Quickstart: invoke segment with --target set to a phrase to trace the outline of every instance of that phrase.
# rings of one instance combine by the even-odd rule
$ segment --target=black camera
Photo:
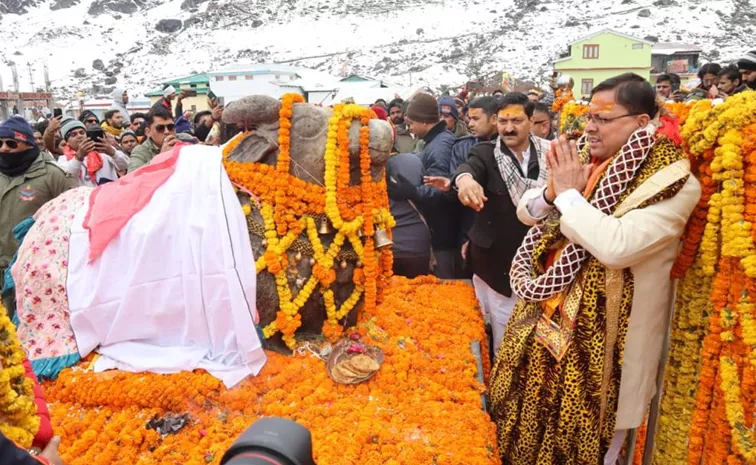
[[[308,429],[291,420],[275,417],[267,417],[259,420],[252,424],[234,443],[224,455],[221,461],[221,465],[315,465],[312,455],[312,444],[311,435]]]

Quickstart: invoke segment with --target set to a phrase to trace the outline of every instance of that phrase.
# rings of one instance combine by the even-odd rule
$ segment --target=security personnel
[[[14,116],[8,120],[0,123],[0,279],[4,277],[4,273],[19,245],[12,232],[13,228],[24,219],[34,215],[42,205],[69,189],[77,186],[77,180],[66,173],[53,162],[47,161],[40,154],[40,149],[35,140],[31,125],[20,116]],[[3,303],[12,315],[15,311],[15,294],[3,295]]]

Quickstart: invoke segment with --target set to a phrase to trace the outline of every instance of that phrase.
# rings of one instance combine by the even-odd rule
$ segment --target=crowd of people
[[[376,101],[372,108],[377,117],[389,121],[394,129],[394,154],[388,162],[386,177],[391,210],[397,224],[393,231],[395,274],[411,277],[430,274],[447,279],[471,279],[483,312],[491,317],[495,353],[499,354],[491,379],[492,414],[499,427],[499,447],[505,465],[595,463],[614,464],[627,430],[639,426],[652,395],[672,289],[668,276],[678,240],[701,191],[680,149],[661,136],[668,133],[659,115],[665,100],[725,99],[738,93],[756,90],[756,51],[751,51],[731,67],[709,63],[700,68],[698,86],[685,90],[676,74],[661,74],[654,85],[634,74],[624,74],[601,83],[592,91],[583,139],[576,141],[559,134],[558,115],[552,114],[553,91],[505,92],[473,96],[465,91],[456,96],[418,93],[407,100]],[[13,227],[63,192],[77,186],[96,187],[139,169],[180,141],[216,145],[223,142],[222,107],[212,100],[210,111],[189,115],[182,111],[183,94],[170,86],[147,114],[127,112],[128,92],[116,88],[112,107],[101,119],[87,110],[77,118],[58,116],[32,124],[17,115],[0,123],[0,276],[5,272],[18,246]],[[613,342],[624,354],[624,360],[606,360],[599,321],[612,310],[621,334]],[[606,373],[603,382],[575,378],[577,369]],[[15,295],[3,293],[4,306],[12,313]],[[560,410],[568,396],[577,412]],[[656,190],[640,189],[654,175]],[[631,175],[617,167],[618,162],[634,168]]]

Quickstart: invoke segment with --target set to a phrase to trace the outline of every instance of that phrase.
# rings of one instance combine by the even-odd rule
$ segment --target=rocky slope
[[[756,18],[756,9],[746,0],[402,0],[0,0],[0,25],[3,46],[0,52],[0,74],[7,90],[11,82],[10,62],[16,63],[23,89],[41,86],[43,64],[47,61],[55,93],[63,99],[79,92],[90,94],[116,84],[141,93],[163,79],[207,70],[235,62],[284,62],[315,68],[335,74],[345,72],[365,74],[401,84],[424,82],[433,85],[455,85],[489,72],[505,70],[518,77],[542,82],[551,68],[550,61],[565,51],[567,42],[605,27],[650,40],[696,43],[704,49],[704,59],[732,61],[749,48]]]

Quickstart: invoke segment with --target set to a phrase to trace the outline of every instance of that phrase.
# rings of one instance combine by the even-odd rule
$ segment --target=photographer
[[[123,171],[127,169],[129,162],[129,157],[119,150],[115,149],[111,144],[107,143],[103,131],[93,128],[90,136],[83,123],[73,119],[69,119],[62,122],[61,133],[67,144],[64,150],[64,154],[58,158],[58,167],[78,178],[80,186],[86,186],[95,187],[101,184],[118,179],[118,171]]]

